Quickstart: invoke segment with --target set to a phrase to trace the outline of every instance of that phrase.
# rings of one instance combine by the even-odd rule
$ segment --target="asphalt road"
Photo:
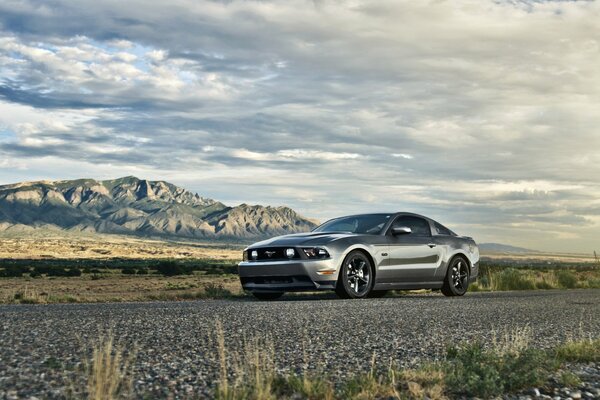
[[[390,361],[405,365],[441,356],[446,344],[476,339],[490,341],[494,332],[500,333],[527,326],[532,330],[534,346],[549,347],[572,335],[600,336],[600,290],[574,290],[492,293],[470,293],[462,298],[446,298],[438,294],[362,300],[338,300],[328,296],[285,297],[280,301],[266,303],[250,300],[98,304],[0,306],[0,398],[36,396],[40,398],[61,397],[65,387],[81,384],[75,373],[91,344],[111,329],[117,342],[128,350],[135,349],[133,369],[135,394],[161,395],[174,392],[176,398],[206,393],[214,382],[219,367],[215,343],[215,320],[223,324],[227,348],[238,353],[245,343],[257,338],[273,344],[276,364],[282,369],[301,369],[306,361],[309,368],[340,376],[369,368],[374,354],[378,365],[388,365]]]

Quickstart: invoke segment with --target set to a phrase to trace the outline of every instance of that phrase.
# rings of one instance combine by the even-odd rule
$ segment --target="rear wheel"
[[[266,301],[273,300],[280,298],[284,293],[280,292],[253,292],[252,294],[258,299],[262,301]]]
[[[469,267],[467,261],[461,257],[456,257],[451,262],[448,268],[446,278],[443,286],[441,290],[445,296],[462,296],[467,292],[469,281]]]
[[[364,298],[368,296],[373,286],[374,278],[373,267],[368,257],[362,251],[352,251],[345,258],[341,268],[338,282],[336,288],[336,293],[343,298]]]

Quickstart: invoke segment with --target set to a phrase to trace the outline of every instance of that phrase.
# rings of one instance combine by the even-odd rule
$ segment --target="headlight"
[[[251,257],[253,260],[257,260],[258,256],[258,252],[255,250],[254,249],[251,253]]]
[[[248,261],[248,251],[244,250],[246,251],[243,251],[243,261]]]
[[[328,252],[325,249],[316,247],[311,247],[313,248],[304,248],[302,249],[306,256],[310,259],[320,259],[329,258],[330,256]]]
[[[285,250],[285,255],[289,258],[293,258],[295,255],[295,250],[293,248],[289,248]]]

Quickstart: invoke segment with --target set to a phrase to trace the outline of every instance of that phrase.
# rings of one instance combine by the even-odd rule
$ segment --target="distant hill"
[[[480,251],[487,252],[513,253],[533,253],[538,251],[533,250],[514,246],[496,243],[481,243],[479,245]]]
[[[13,230],[19,231],[40,228],[45,228],[75,231],[153,236],[173,236],[195,238],[214,238],[243,239],[308,231],[317,226],[314,222],[301,216],[288,207],[275,207],[242,204],[235,207],[229,207],[220,202],[203,197],[167,182],[142,180],[135,177],[125,177],[120,179],[100,181],[91,179],[27,182],[0,186],[0,231]]]

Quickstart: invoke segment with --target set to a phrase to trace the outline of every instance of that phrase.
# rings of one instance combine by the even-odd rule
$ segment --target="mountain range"
[[[480,250],[485,252],[504,253],[533,253],[538,251],[530,249],[520,247],[497,243],[481,243],[479,246]]]
[[[172,236],[194,238],[246,239],[307,231],[315,227],[315,222],[300,215],[288,207],[275,207],[242,204],[231,208],[218,201],[206,198],[164,181],[150,181],[128,176],[120,179],[99,181],[90,179],[26,182],[0,186],[0,231],[43,228],[115,234],[131,234],[149,236]]]

